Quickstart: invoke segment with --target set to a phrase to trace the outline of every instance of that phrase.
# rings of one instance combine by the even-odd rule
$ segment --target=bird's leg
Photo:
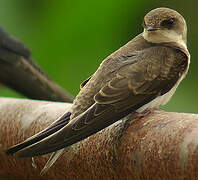
[[[158,107],[156,108],[147,109],[141,112],[133,112],[124,118],[123,119],[119,126],[119,128],[117,130],[115,137],[115,149],[114,147],[115,153],[117,148],[118,148],[118,144],[119,144],[121,138],[126,130],[130,125],[130,123],[136,120],[138,120],[144,117],[145,117],[151,113],[155,111],[158,111],[159,109]]]

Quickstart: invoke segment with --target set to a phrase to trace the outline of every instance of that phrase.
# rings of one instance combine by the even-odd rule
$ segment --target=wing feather
[[[173,54],[175,52],[170,48],[166,48],[154,47],[154,50],[150,49],[130,58],[126,61],[123,62],[123,64],[117,72],[116,76],[102,88],[94,97],[95,103],[84,112],[73,119],[67,124],[52,134],[39,141],[34,141],[26,146],[21,146],[24,148],[18,148],[17,151],[10,151],[21,157],[30,157],[44,154],[59,150],[75,143],[97,132],[134,111],[153,100],[158,96],[162,95],[171,90],[181,76],[180,68],[174,70],[174,66],[169,64],[175,61],[174,59],[168,58],[169,54]],[[134,58],[138,59],[136,63],[130,63],[134,62]],[[187,59],[182,59],[180,64],[184,63],[182,61]],[[145,55],[150,51],[149,56]],[[169,73],[166,77],[165,73]]]

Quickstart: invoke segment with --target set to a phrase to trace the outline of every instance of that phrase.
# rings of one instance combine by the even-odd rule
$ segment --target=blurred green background
[[[74,95],[78,94],[79,88],[79,84],[93,73],[104,58],[126,43],[142,31],[142,20],[145,14],[150,10],[154,8],[163,6],[173,8],[182,14],[187,21],[188,27],[188,46],[191,53],[191,64],[189,72],[186,78],[179,87],[176,93],[172,99],[163,109],[170,111],[187,112],[198,112],[198,92],[198,84],[196,79],[198,74],[197,70],[198,66],[196,44],[198,38],[197,33],[198,24],[197,21],[197,10],[196,1],[183,1],[185,0],[175,1],[169,0],[163,1],[149,0],[151,1],[141,0],[102,0],[98,1],[88,0],[67,0],[63,1],[45,0],[14,0],[10,1],[6,0],[0,0],[0,26],[3,26],[7,32],[13,35],[22,41],[32,50],[33,57],[40,65],[58,84],[62,86]],[[18,94],[8,89],[0,89],[0,96],[11,97],[22,97]]]

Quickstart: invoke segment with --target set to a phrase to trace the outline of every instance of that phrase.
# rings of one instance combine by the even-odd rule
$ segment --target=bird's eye
[[[171,28],[175,21],[175,19],[173,18],[172,18],[162,21],[160,25],[167,28]]]

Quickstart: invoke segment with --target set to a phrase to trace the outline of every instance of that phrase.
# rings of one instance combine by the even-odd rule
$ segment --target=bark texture
[[[59,160],[55,164],[44,176],[40,176],[40,172],[49,156],[49,155],[34,158],[37,168],[32,167],[31,159],[21,159],[6,155],[2,152],[7,148],[22,141],[43,129],[68,110],[71,104],[63,103],[28,100],[5,98],[0,98],[0,178],[27,180],[34,179],[41,180],[41,179],[68,180],[143,180],[147,179],[152,180],[160,179],[165,180],[169,179],[174,180],[197,179],[198,175],[198,115],[196,114],[156,111],[151,113],[144,117],[136,117],[130,116],[122,120],[82,141],[69,147]]]

